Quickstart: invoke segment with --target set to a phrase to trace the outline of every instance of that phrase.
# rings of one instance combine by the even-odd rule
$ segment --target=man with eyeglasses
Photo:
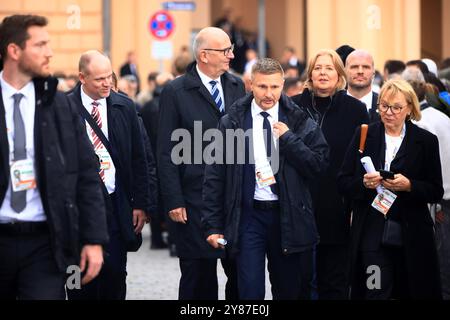
[[[201,139],[205,131],[216,128],[220,118],[235,101],[245,95],[243,82],[238,78],[228,73],[233,55],[233,46],[228,35],[220,28],[208,27],[201,30],[194,39],[193,48],[195,61],[189,65],[186,74],[169,83],[161,94],[160,103],[160,122],[157,145],[158,169],[164,210],[176,224],[176,241],[177,251],[180,261],[181,276],[179,288],[179,299],[218,300],[217,259],[222,258],[222,264],[228,277],[226,292],[226,299],[237,299],[237,289],[234,264],[225,258],[226,251],[212,248],[207,242],[201,228],[202,188],[205,164],[202,159],[193,158],[194,153],[202,155],[206,145],[201,141],[194,141],[194,138]],[[181,164],[172,157],[172,149],[181,141],[172,141],[172,134],[177,129],[184,129],[190,133],[189,143],[193,147],[200,145],[202,150],[183,150]]]

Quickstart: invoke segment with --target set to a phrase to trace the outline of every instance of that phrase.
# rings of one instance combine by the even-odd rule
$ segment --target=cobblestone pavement
[[[128,260],[127,269],[128,273],[127,280],[127,300],[176,300],[178,297],[178,285],[180,277],[180,272],[178,262],[178,258],[169,256],[169,251],[165,249],[163,250],[150,250],[150,235],[149,226],[146,225],[143,232],[143,243],[138,252],[128,253]],[[220,263],[218,263],[219,295],[220,300],[224,300],[224,286],[226,281],[226,277]],[[271,298],[268,276],[266,273],[266,300]]]

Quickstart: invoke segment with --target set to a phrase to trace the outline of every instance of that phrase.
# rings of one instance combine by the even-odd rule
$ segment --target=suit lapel
[[[2,91],[0,86],[0,132],[3,132],[3,134],[0,134],[0,146],[1,156],[3,167],[3,172],[5,172],[6,182],[10,180],[7,178],[9,177],[8,172],[9,174],[9,145],[7,133],[5,114],[5,110],[3,102]]]
[[[186,75],[186,84],[187,88],[193,88],[197,87],[198,89],[199,94],[208,102],[213,109],[215,113],[215,117],[220,116],[220,112],[218,109],[216,104],[207,88],[204,86],[197,72],[196,68],[196,64],[194,63],[189,71]],[[224,87],[223,84],[222,82],[222,86]]]
[[[373,122],[378,119],[377,107],[378,93],[377,95],[374,91],[372,94],[372,103],[371,107],[369,111],[369,121],[372,122]]]
[[[405,163],[410,159],[416,159],[415,153],[417,149],[412,147],[416,144],[416,136],[414,132],[414,129],[410,122],[406,122],[406,131],[405,136],[399,149],[395,157],[392,162],[391,167],[398,168],[400,167],[403,168],[405,167]]]
[[[205,87],[203,84],[204,83],[200,83],[199,91],[200,93],[209,103],[215,110],[218,114],[219,112],[217,106],[212,98],[211,94],[210,93]]]
[[[231,107],[233,101],[235,101],[233,93],[235,92],[234,87],[233,89],[234,84],[229,78],[227,74],[225,74],[221,76],[221,78],[222,86],[224,94],[225,104],[225,113],[229,107]]]

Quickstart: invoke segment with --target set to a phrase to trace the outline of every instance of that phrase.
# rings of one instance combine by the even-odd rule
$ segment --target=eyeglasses
[[[402,110],[402,109],[408,105],[409,104],[403,105],[405,106],[393,105],[391,106],[385,103],[378,103],[378,109],[382,112],[384,113],[388,111],[388,109],[391,109],[391,112],[394,114],[399,114]]]
[[[231,46],[224,49],[218,49],[208,48],[202,49],[208,51],[212,51],[223,52],[224,56],[228,56],[230,53],[234,51],[234,44],[231,45]]]

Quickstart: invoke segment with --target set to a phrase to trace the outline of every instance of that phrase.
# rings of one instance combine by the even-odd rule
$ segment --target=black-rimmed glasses
[[[378,109],[382,112],[384,113],[388,111],[388,109],[391,109],[391,112],[394,114],[399,114],[402,110],[402,109],[408,105],[409,104],[403,105],[405,106],[393,105],[389,105],[385,103],[381,102],[382,103],[378,103]]]
[[[234,51],[234,44],[231,45],[231,46],[224,49],[218,49],[208,48],[202,49],[208,51],[212,51],[223,52],[224,56],[228,56],[230,53]]]

